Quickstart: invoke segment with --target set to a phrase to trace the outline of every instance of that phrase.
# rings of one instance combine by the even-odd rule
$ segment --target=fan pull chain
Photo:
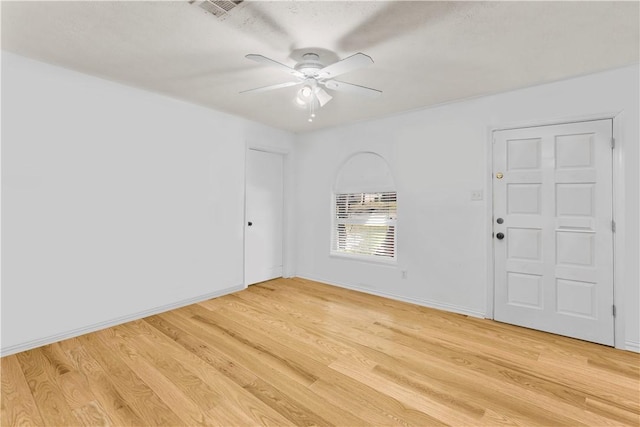
[[[312,122],[316,115],[315,112],[315,106],[316,100],[315,95],[312,94],[311,99],[309,103],[309,116],[308,121],[311,122]]]

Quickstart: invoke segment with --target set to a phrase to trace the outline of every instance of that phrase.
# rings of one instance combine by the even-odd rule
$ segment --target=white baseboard
[[[225,289],[179,301],[117,318],[75,329],[61,333],[14,345],[0,348],[0,357],[6,356],[39,347],[45,345],[82,335],[135,320],[161,313],[217,297],[225,295],[246,289],[245,285],[237,285]]]
[[[388,298],[399,301],[406,302],[422,306],[465,315],[478,318],[486,318],[485,313],[457,305],[430,300],[418,299],[379,291],[369,288],[360,287],[349,284],[333,282],[319,278],[315,278],[307,276],[298,276],[300,278],[349,289],[365,293]]]
[[[626,350],[638,353],[640,353],[640,342],[637,342],[628,340],[626,341],[625,342],[625,348]]]

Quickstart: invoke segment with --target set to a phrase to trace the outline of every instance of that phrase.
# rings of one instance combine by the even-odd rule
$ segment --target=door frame
[[[518,122],[488,127],[485,149],[486,157],[485,182],[486,206],[486,244],[487,260],[486,269],[487,285],[485,318],[494,319],[494,305],[495,283],[494,268],[495,264],[494,255],[493,220],[494,216],[493,201],[493,150],[494,132],[507,130],[601,120],[612,120],[613,136],[615,140],[615,148],[612,154],[613,218],[616,224],[616,230],[613,234],[613,293],[613,298],[616,309],[616,314],[614,318],[614,344],[615,348],[626,350],[625,339],[625,317],[624,292],[625,238],[626,230],[625,217],[626,207],[624,193],[624,173],[625,143],[623,123],[625,118],[623,112],[606,112],[600,114],[544,120],[537,120]]]
[[[242,227],[243,233],[243,269],[242,273],[244,290],[249,286],[246,281],[246,256],[247,234],[246,224],[248,220],[247,215],[247,186],[248,154],[249,150],[258,151],[282,156],[283,164],[283,225],[282,229],[283,233],[282,239],[283,251],[282,255],[283,269],[283,278],[289,278],[294,276],[293,268],[294,264],[293,256],[294,252],[293,211],[292,199],[293,189],[293,180],[292,176],[293,162],[291,150],[287,148],[276,147],[250,143],[245,143],[244,176],[244,190],[243,223]]]

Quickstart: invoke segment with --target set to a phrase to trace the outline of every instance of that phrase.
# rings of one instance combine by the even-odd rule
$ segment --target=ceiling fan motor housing
[[[319,55],[312,53],[305,53],[302,57],[302,62],[298,63],[294,68],[298,71],[302,72],[306,77],[313,77],[316,73],[320,69],[324,68],[323,64],[319,62]]]

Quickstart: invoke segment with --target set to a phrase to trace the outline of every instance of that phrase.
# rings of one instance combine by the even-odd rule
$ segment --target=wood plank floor
[[[554,335],[416,306],[300,279],[281,279],[252,286],[247,290],[72,339],[1,358],[1,426],[30,425],[70,426],[75,425],[191,426],[306,425],[328,426],[399,425],[430,426],[516,425],[571,426],[640,425],[640,355]]]

